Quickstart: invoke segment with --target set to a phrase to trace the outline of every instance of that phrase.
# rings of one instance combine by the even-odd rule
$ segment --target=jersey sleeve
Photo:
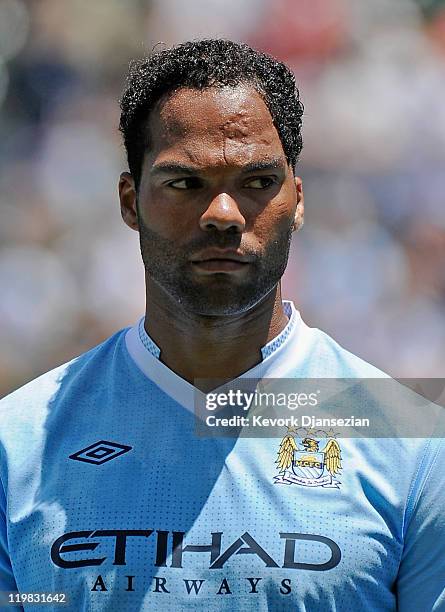
[[[12,568],[9,553],[7,534],[6,513],[6,497],[4,487],[0,477],[0,592],[11,591],[17,591],[17,587]],[[10,608],[17,609],[17,605]]]
[[[405,542],[397,583],[398,612],[434,612],[445,611],[445,440],[431,440],[427,455],[430,459],[425,470],[418,466],[418,473],[423,473],[422,480],[414,483],[408,503],[406,515]]]

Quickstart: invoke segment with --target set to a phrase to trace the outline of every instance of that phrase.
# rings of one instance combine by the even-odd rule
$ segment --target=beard
[[[249,310],[269,294],[276,286],[286,269],[292,237],[292,224],[290,220],[288,225],[280,230],[273,240],[266,245],[263,250],[252,250],[242,244],[240,235],[214,230],[182,247],[147,227],[139,214],[139,228],[141,255],[147,275],[172,298],[186,310],[196,315],[207,316],[219,316],[239,314]],[[239,249],[250,259],[248,273],[239,277],[234,274],[221,273],[199,276],[194,272],[190,258],[198,252],[209,248],[222,248]]]

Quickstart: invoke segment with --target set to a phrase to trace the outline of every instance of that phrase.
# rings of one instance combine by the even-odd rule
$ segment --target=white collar
[[[137,323],[128,330],[125,337],[127,350],[135,363],[144,374],[163,391],[178,403],[193,412],[195,403],[195,395],[201,393],[192,384],[182,378],[160,361],[160,349],[149,336],[144,327],[144,316],[142,316]],[[263,359],[259,364],[242,374],[239,378],[265,378],[284,377],[292,367],[294,361],[290,356],[295,356],[296,340],[300,333],[303,323],[299,312],[292,301],[283,301],[283,308],[289,320],[285,328],[261,349]]]

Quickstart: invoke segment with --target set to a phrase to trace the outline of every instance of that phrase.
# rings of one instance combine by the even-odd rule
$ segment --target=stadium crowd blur
[[[295,236],[283,293],[294,300],[308,324],[321,328],[350,350],[393,375],[408,377],[443,377],[445,355],[445,2],[404,0],[226,0],[69,0],[0,0],[0,396],[95,345],[115,331],[136,321],[144,310],[144,281],[137,234],[123,225],[118,207],[117,180],[126,163],[118,129],[118,102],[129,60],[148,53],[160,40],[167,45],[193,38],[220,36],[244,41],[287,62],[294,69],[305,106],[304,148],[298,170],[304,181],[306,202],[306,227]]]

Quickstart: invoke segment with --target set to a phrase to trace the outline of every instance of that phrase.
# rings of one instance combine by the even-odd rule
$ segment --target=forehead
[[[259,157],[285,157],[281,142],[270,113],[263,99],[253,86],[239,85],[234,87],[213,87],[202,90],[183,88],[161,99],[150,115],[147,126],[149,133],[149,150],[146,155],[153,161],[161,156],[171,154],[197,163],[206,163],[211,156],[213,163],[247,163]]]

